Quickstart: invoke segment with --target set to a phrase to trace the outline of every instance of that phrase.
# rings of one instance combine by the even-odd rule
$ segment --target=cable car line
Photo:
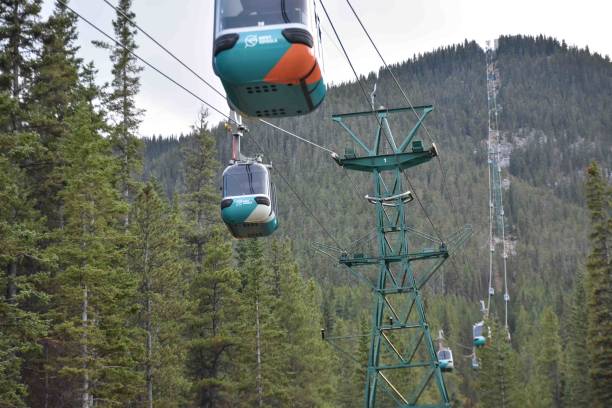
[[[319,0],[322,7],[329,23],[338,41],[344,55],[348,62],[353,73],[357,80],[358,85],[359,85],[368,105],[372,110],[372,112],[376,117],[375,108],[371,103],[368,95],[358,74],[357,73],[355,68],[338,33],[324,4],[323,0]],[[378,121],[382,128],[382,126],[377,118]]]
[[[397,77],[384,58],[382,54],[351,3],[350,0],[346,0],[350,8],[384,65],[386,69],[392,77],[397,87],[410,107],[411,107],[418,121],[421,122],[421,116],[414,108],[414,106],[407,94],[401,85]],[[457,220],[457,210],[451,195],[448,190],[446,172],[439,155],[436,158],[442,174],[442,187],[450,204],[455,220]],[[415,192],[414,188],[411,187],[417,201],[434,229],[436,229],[428,215],[420,200]],[[425,123],[422,124],[422,125],[431,143],[436,143]],[[458,268],[453,257],[449,260],[457,272]],[[411,184],[409,178],[407,178],[409,184]],[[463,256],[464,261],[465,263],[465,254]],[[441,237],[439,233],[437,233],[438,237]],[[323,7],[322,1],[320,0]]]
[[[258,121],[275,129],[285,133],[289,135],[315,147],[335,155],[335,152],[330,149],[327,148],[316,143],[306,139],[298,135],[280,127],[280,126],[274,124],[266,120],[259,118]]]
[[[440,240],[443,245],[444,243],[444,239],[440,233],[431,219],[429,215],[417,194],[416,193],[412,183],[410,179],[407,175],[408,174],[404,173],[405,178],[409,185],[412,193],[432,227],[439,240]]]
[[[121,10],[115,6],[107,0],[101,0],[123,17],[134,27],[142,33],[154,43],[158,46],[176,61],[180,64],[192,74],[205,84],[211,89],[219,95],[225,99],[227,97],[222,92],[217,89],[186,64],[179,58],[159,42]]]
[[[370,102],[367,94],[361,80],[354,67],[338,33],[324,4],[323,0],[319,0],[328,20],[344,54],[364,95],[374,114],[380,127],[387,133],[386,129],[384,129],[380,120],[374,111],[375,107]],[[444,239],[435,226],[418,195],[414,189],[408,175],[404,173],[405,178],[411,186],[412,192],[422,210],[441,242],[444,243]],[[445,186],[445,172],[442,166],[441,168],[443,176],[443,185],[446,191],[448,191]],[[451,263],[457,272],[458,268],[453,258],[451,258]],[[451,198],[450,202],[453,209],[453,213],[456,214],[456,210],[454,206],[454,203]],[[430,139],[433,144],[433,138],[429,135]],[[412,109],[413,107],[408,99],[408,101]],[[420,117],[417,112],[417,118],[421,118]]]
[[[153,70],[204,104],[228,120],[233,121],[229,116],[221,111],[177,81],[137,54],[128,47],[107,33],[73,9],[63,0],[56,0],[64,6],[78,17],[105,37],[119,46]]]
[[[165,73],[122,43],[108,34],[89,20],[76,11],[63,0],[57,0],[78,17],[101,34],[128,52],[133,56],[174,84],[231,122],[237,124],[236,121],[226,114]],[[147,33],[122,12],[121,13],[130,23],[144,34],[163,50],[175,59],[183,66],[217,93],[223,96],[224,95],[189,67],[160,43]],[[306,206],[304,202],[284,176],[279,171],[279,175],[302,204],[319,225],[334,242],[337,246],[342,247],[338,242],[324,226],[322,222],[316,217],[310,208]],[[344,46],[322,1],[321,4],[344,53],[359,83],[360,87],[367,101],[368,96]],[[333,154],[333,151],[308,140],[263,119],[257,119],[263,123],[313,146]],[[439,239],[444,243],[444,240],[438,231],[428,214],[417,193],[413,191],[413,194]],[[102,0],[116,11],[121,12],[106,0]],[[404,173],[407,180],[412,187],[409,177]],[[253,140],[261,149],[261,147],[254,138]]]
[[[491,166],[492,165],[488,164],[488,182],[489,204],[489,274],[488,285],[487,292],[488,290],[486,311],[487,315],[490,308],[491,298],[493,294],[492,277],[493,279],[493,255],[494,249],[493,226],[493,196],[491,178]],[[489,129],[491,123],[489,117]]]
[[[437,357],[440,365],[441,370],[444,372],[452,372],[454,369],[454,363],[453,354],[451,348],[445,346],[446,341],[444,337],[444,333],[443,330],[439,330],[439,335],[437,339],[438,345]]]
[[[418,121],[421,121],[421,116],[414,108],[414,106],[407,94],[401,85],[396,75],[387,63],[379,49],[354,8],[350,2],[350,0],[346,0],[350,8],[387,70],[391,75],[397,87],[400,91],[408,104],[412,109]],[[448,190],[447,183],[446,170],[442,163],[439,154],[436,158],[442,174],[442,187],[450,204],[455,220],[457,220],[457,210],[451,195]],[[414,189],[411,187],[414,196],[434,229],[436,229],[431,220]],[[425,123],[422,124],[431,143],[436,143]],[[458,268],[453,257],[450,260],[457,274]],[[328,15],[328,19],[333,29],[333,25]],[[436,232],[439,238],[443,241],[440,234]],[[406,177],[410,185],[411,183],[408,177]],[[348,56],[345,50],[345,55],[348,60]],[[320,0],[322,5],[325,10],[322,0]],[[462,256],[465,263],[465,255]],[[360,80],[356,75],[358,82]],[[337,39],[342,44],[339,38]]]
[[[344,54],[365,97],[369,102],[367,94],[361,80],[356,71],[344,46],[340,37],[322,0],[319,0],[328,20]],[[398,87],[420,122],[421,117],[415,110],[409,98],[394,74],[382,56],[373,40],[350,3],[349,4],[357,19],[379,55],[383,63],[395,80]],[[446,180],[446,172],[438,155],[437,158],[442,174],[442,185],[452,209],[453,215],[457,220],[457,211],[451,196],[448,192]],[[444,239],[435,226],[414,188],[411,187],[413,195],[416,199],[423,212],[436,233],[441,242],[444,243]],[[459,269],[454,259],[451,256],[450,261],[457,274]],[[431,142],[435,143],[427,127],[422,123]],[[373,112],[379,125],[382,129],[382,124],[377,115]],[[406,181],[412,186],[409,178],[405,172]],[[374,112],[375,107],[369,103]],[[387,134],[386,128],[382,130]],[[464,260],[465,262],[465,255],[463,255]]]
[[[502,161],[497,102],[497,87],[496,48],[494,44],[492,48],[488,40],[485,52],[486,62],[487,103],[488,113],[488,133],[487,156],[489,191],[489,238],[490,242],[489,269],[489,290],[485,315],[489,314],[491,299],[494,293],[493,284],[493,255],[497,241],[501,240],[502,246],[502,270],[503,274],[504,326],[509,337],[510,337],[508,322],[509,301],[510,299],[508,289],[507,268],[508,248],[506,240],[505,223],[505,216],[503,204],[503,182],[501,174],[501,165]]]
[[[193,69],[190,67],[141,27],[120,10],[107,0],[101,0],[106,4],[118,13],[119,13],[134,27],[141,32],[155,44],[196,77],[216,93],[225,99],[226,99],[226,95],[219,91],[216,87],[206,80]],[[306,139],[296,134],[270,122],[264,119],[258,118],[258,121],[264,124],[315,147],[333,154],[334,152],[330,149],[324,147]],[[226,118],[233,122],[228,115],[221,114]],[[220,112],[215,109],[218,113]]]
[[[297,192],[289,182],[282,172],[278,171],[277,173],[289,188],[296,197],[303,207],[308,211],[310,215],[317,223],[321,228],[332,240],[340,249],[344,250],[343,246],[339,243],[337,239],[332,235],[309,207],[305,203]],[[262,152],[265,150],[259,142],[254,137],[250,137],[253,141]]]
[[[383,126],[375,111],[375,107],[371,103],[368,95],[364,87],[361,79],[357,73],[352,62],[329,14],[324,4],[323,0],[319,0],[326,16],[338,41],[360,87],[363,94],[371,108],[372,112],[381,128],[386,133],[388,132]],[[438,231],[428,214],[418,195],[414,190],[407,174],[404,172],[403,174],[410,185],[412,189],[412,193],[419,204],[429,222],[438,236],[438,237],[444,244],[444,240],[442,236]]]
[[[64,0],[56,0],[82,20],[101,34],[125,50],[159,74],[213,110],[218,113],[229,121],[238,124],[235,120],[215,107],[186,87],[181,84],[149,62],[141,57],[128,47],[108,34],[103,30],[70,7]],[[298,199],[302,206],[307,210],[317,223],[338,247],[343,248],[325,227],[321,221],[315,216],[313,212],[305,203],[281,172],[278,172],[279,175]],[[274,125],[274,127],[291,135],[295,135],[290,132]],[[252,139],[257,145],[263,152],[263,149],[259,143],[254,138]]]
[[[148,66],[161,75],[230,121],[235,122],[234,120],[187,88],[138,55],[132,50],[105,32],[83,16],[70,7],[64,0],[57,0],[86,23]],[[113,5],[107,0],[102,0],[109,6],[126,18],[129,22],[169,55],[218,94],[224,96],[220,91],[203,78],[165,47],[134,22],[124,13]],[[346,57],[349,64],[357,79],[364,96],[368,101],[368,96],[347,52],[326,9],[322,0],[321,5]],[[333,154],[333,151],[308,140],[263,119],[257,119],[263,123],[313,146]],[[412,192],[439,239],[443,242],[444,241],[427,212],[416,192]],[[412,185],[407,175],[405,175],[407,181]],[[324,228],[322,224],[318,221],[319,225]],[[309,208],[311,215],[315,216]],[[300,197],[299,201],[304,204]],[[292,188],[293,193],[297,195]]]
[[[375,50],[383,63],[386,69],[392,77],[397,87],[410,107],[411,107],[418,121],[421,121],[421,115],[416,111],[410,99],[400,83],[394,72],[388,64],[368,31],[350,1],[351,0],[346,0],[347,3],[358,22]],[[454,201],[448,191],[446,179],[446,171],[438,154],[436,158],[442,173],[442,184],[454,214],[456,218],[456,209]],[[431,143],[436,143],[425,123],[423,123],[422,126],[430,140]]]
[[[490,305],[493,292],[492,280],[493,278],[493,257],[494,247],[493,224],[494,217],[493,215],[494,201],[492,187],[492,167],[490,163],[491,157],[487,157],[488,166],[488,181],[489,203],[489,275],[488,294],[486,310],[487,316],[490,309]],[[491,113],[490,115],[491,104],[489,92],[489,86],[487,83],[488,122],[488,132],[491,128]],[[486,69],[487,81],[489,73],[488,75],[489,56],[485,53],[486,65]],[[491,151],[492,146],[490,144],[490,136],[488,135],[487,154],[489,156]]]
[[[114,38],[109,35],[79,14],[65,3],[63,0],[58,0],[80,18],[105,36],[110,39],[157,72],[199,100],[224,117],[233,122],[235,121],[185,87],[180,84],[145,60]],[[124,13],[107,0],[103,0],[107,5],[120,14],[132,25],[141,32],[175,60],[178,62],[196,77],[218,94],[225,97],[222,93],[181,60],[147,32],[143,29]],[[259,117],[258,121],[277,130],[322,150],[330,153],[335,154],[332,150],[319,145],[283,128]],[[356,71],[326,9],[322,1],[321,2],[322,6],[347,60],[359,83],[360,87],[367,101],[368,96]],[[415,190],[411,187],[414,195],[427,218],[441,241],[444,242],[444,240],[433,223]],[[407,181],[412,184],[406,174]],[[411,107],[413,105],[408,101]],[[309,208],[309,212],[313,214]],[[317,222],[323,227],[319,221]],[[430,139],[433,140],[430,135]]]
[[[347,168],[342,167],[344,177],[348,180],[349,184],[358,197],[362,198],[366,196],[366,194],[362,194],[359,190],[358,192],[357,186],[358,184],[354,182],[352,178],[346,169]]]

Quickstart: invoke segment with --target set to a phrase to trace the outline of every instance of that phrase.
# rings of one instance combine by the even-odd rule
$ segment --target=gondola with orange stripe
[[[308,114],[321,105],[326,93],[326,87],[322,73],[319,20],[316,13],[314,0],[215,0],[215,30],[213,56],[213,66],[225,89],[230,107],[250,116],[261,117],[281,117]]]

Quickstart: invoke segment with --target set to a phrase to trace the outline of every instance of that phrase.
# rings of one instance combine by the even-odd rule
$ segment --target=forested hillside
[[[509,261],[510,285],[510,321],[513,347],[522,365],[517,367],[517,382],[532,383],[536,375],[536,350],[544,314],[558,322],[554,334],[559,344],[569,342],[568,322],[576,277],[585,271],[589,229],[588,216],[585,205],[585,171],[590,161],[597,160],[608,182],[612,163],[612,117],[609,113],[612,91],[612,65],[608,59],[584,50],[569,47],[553,38],[501,37],[497,53],[501,84],[498,102],[501,107],[500,128],[510,159],[505,173],[510,187],[504,192],[510,239],[514,245]],[[474,225],[474,235],[454,262],[448,263],[430,285],[430,316],[465,356],[472,350],[461,348],[471,340],[471,324],[479,319],[478,301],[486,296],[488,265],[488,205],[486,153],[487,117],[484,51],[476,44],[467,42],[419,56],[393,67],[415,105],[431,103],[437,108],[427,119],[427,125],[441,152],[441,167],[434,161],[410,172],[416,189],[436,226],[447,236],[464,224]],[[348,175],[326,153],[251,120],[244,150],[263,154],[289,181],[291,188],[279,177],[275,179],[280,192],[280,234],[293,240],[303,276],[315,277],[324,289],[325,329],[358,335],[369,330],[358,319],[369,321],[370,296],[333,260],[312,250],[313,241],[336,245],[311,215],[312,211],[344,247],[373,231],[374,211],[363,197],[372,187],[368,176]],[[279,125],[342,154],[345,147],[354,147],[342,129],[330,120],[331,114],[368,109],[360,89],[354,82],[332,88],[325,104],[311,116],[275,121]],[[180,162],[169,158],[185,140],[153,139],[146,142],[149,149],[159,149],[160,154],[148,155],[152,173],[166,185],[181,186],[170,174],[180,174]],[[377,103],[391,108],[406,105],[385,69],[365,79],[370,91],[377,82]],[[477,400],[476,379],[470,368],[469,358],[460,359],[458,379],[449,381],[457,399],[470,406]],[[224,129],[214,129],[221,163],[229,160],[229,136]],[[415,121],[409,114],[395,122],[394,132],[405,134]],[[410,209],[419,228],[433,234],[416,203]],[[555,355],[557,387],[561,390],[566,382],[560,372],[564,355]],[[366,134],[373,132],[373,125],[362,124],[356,128]],[[521,398],[536,398],[537,389],[527,396],[523,388]],[[297,199],[292,188],[300,195],[308,209]],[[559,391],[557,406],[561,406],[561,396],[565,391]],[[446,188],[443,184],[442,167],[446,174]]]
[[[139,138],[138,127],[144,115],[135,102],[140,86],[141,63],[125,49],[114,44],[96,43],[109,52],[113,78],[104,88],[96,85],[96,67],[78,57],[76,16],[60,4],[46,20],[40,16],[41,0],[5,0],[0,9],[0,403],[0,407],[144,406],[173,407],[354,407],[362,404],[370,325],[371,293],[334,260],[313,250],[314,241],[345,248],[352,252],[368,252],[374,217],[372,207],[363,197],[371,190],[369,177],[346,173],[324,152],[250,119],[242,150],[271,160],[279,197],[280,228],[271,239],[232,240],[219,217],[219,176],[229,157],[230,139],[223,125],[209,124],[205,112],[195,119],[192,133],[181,137]],[[474,41],[443,48],[392,67],[415,105],[434,104],[427,126],[438,147],[441,158],[407,172],[423,205],[407,206],[409,224],[427,233],[446,236],[469,223],[475,232],[458,256],[443,266],[424,292],[431,331],[443,330],[455,354],[455,371],[444,375],[454,407],[607,407],[612,399],[612,365],[611,276],[609,255],[612,154],[612,64],[608,59],[548,38],[500,37],[498,53],[502,134],[509,157],[505,195],[511,250],[508,267],[510,291],[510,342],[497,321],[502,303],[498,289],[490,321],[490,346],[479,352],[480,370],[471,369],[472,324],[482,318],[477,302],[486,295],[488,267],[487,109],[484,52]],[[281,126],[341,154],[353,144],[330,119],[331,114],[368,108],[356,81],[332,87],[324,104],[311,115],[274,121]],[[363,79],[368,91],[378,84],[376,104],[394,108],[406,104],[387,72],[382,70]],[[140,38],[125,16],[132,18],[131,0],[120,0],[113,34],[131,49],[137,48]],[[415,119],[407,114],[391,123],[395,134],[406,133]],[[345,337],[338,345],[321,340],[321,328],[329,336]],[[375,125],[364,121],[354,124],[357,132],[371,132]],[[424,216],[424,209],[435,224],[435,232]],[[425,145],[433,142],[422,132]]]

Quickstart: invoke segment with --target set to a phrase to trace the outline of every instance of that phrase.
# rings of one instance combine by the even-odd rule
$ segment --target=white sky
[[[503,0],[350,0],[376,42],[387,62],[399,62],[421,53],[468,39],[484,44],[485,40],[508,34],[542,34],[566,40],[569,45],[588,46],[591,51],[612,56],[612,0]],[[137,23],[220,90],[222,86],[212,71],[211,59],[212,51],[213,0],[133,0]],[[137,99],[138,106],[146,111],[140,131],[143,136],[177,134],[188,131],[194,122],[201,103],[147,67],[141,77],[141,92]],[[377,69],[381,64],[344,0],[323,0],[358,71],[364,74]],[[140,33],[137,37],[140,55],[219,109],[228,110],[224,101]],[[353,78],[349,67],[331,36],[332,32],[324,16],[320,16],[324,26],[325,73],[328,82],[341,82]],[[110,65],[107,52],[93,47],[90,41],[103,39],[101,35],[81,21],[79,25],[80,35],[81,55],[86,61],[93,60],[99,69],[100,82],[110,81]],[[71,0],[71,6],[111,35],[114,12],[101,0]],[[53,0],[45,0],[45,13],[53,8]]]

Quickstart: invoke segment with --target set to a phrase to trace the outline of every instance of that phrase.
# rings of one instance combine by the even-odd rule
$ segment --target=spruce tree
[[[275,329],[281,336],[271,338],[264,335],[263,338],[269,341],[277,340],[278,344],[269,344],[263,347],[269,351],[267,358],[273,360],[276,371],[286,373],[283,377],[273,381],[272,389],[266,393],[269,405],[303,407],[315,406],[319,407],[332,406],[335,396],[334,376],[330,369],[323,369],[333,357],[327,344],[320,341],[320,329],[322,322],[322,317],[319,309],[320,297],[314,282],[304,280],[300,275],[293,256],[291,244],[287,241],[266,240],[270,242],[266,267],[272,270],[271,292],[274,297],[272,312],[278,325]]]
[[[184,321],[178,317],[185,315],[188,310],[188,302],[182,298],[185,292],[179,256],[179,244],[178,232],[175,227],[176,215],[160,197],[153,182],[149,182],[141,190],[136,198],[132,209],[130,229],[132,239],[129,252],[131,273],[137,276],[139,283],[139,294],[140,312],[138,316],[138,324],[146,333],[144,366],[145,394],[146,406],[151,407],[155,405],[170,406],[180,406],[186,404],[182,399],[186,393],[185,386],[186,380],[182,374],[182,368],[185,362],[186,343],[181,334],[184,329]]]
[[[10,155],[1,154],[0,159],[0,267],[8,272],[0,278],[0,380],[0,407],[27,407],[28,386],[22,377],[22,371],[25,359],[40,351],[39,339],[44,336],[47,325],[36,309],[46,303],[46,294],[40,289],[45,275],[29,275],[17,276],[16,271],[17,265],[39,263],[44,260],[39,248],[40,242],[44,237],[42,225],[44,221],[38,212],[33,209],[26,176],[23,171],[10,162]]]
[[[236,327],[241,311],[238,292],[241,286],[240,275],[232,264],[232,252],[231,239],[220,222],[217,206],[219,198],[216,189],[216,175],[219,164],[216,160],[215,142],[207,126],[207,114],[203,109],[198,116],[197,122],[188,138],[182,151],[183,158],[184,192],[180,197],[183,220],[181,230],[190,272],[188,279],[191,284],[190,292],[195,302],[193,314],[190,318],[186,335],[189,339],[187,370],[192,382],[193,399],[201,407],[221,407],[230,405],[237,388],[231,377],[234,368],[231,362],[239,358],[239,334]]]
[[[562,355],[561,340],[559,334],[559,322],[557,317],[551,307],[546,307],[542,313],[540,318],[538,330],[538,344],[536,348],[536,371],[535,382],[538,388],[537,399],[532,406],[537,407],[560,407],[562,395],[561,382],[561,367],[562,363],[561,359]]]
[[[30,171],[33,184],[36,188],[35,194],[37,205],[46,217],[49,228],[60,228],[62,223],[62,205],[57,194],[63,184],[61,177],[52,170],[63,158],[58,155],[58,145],[61,138],[65,137],[68,130],[64,120],[72,113],[77,103],[81,100],[80,92],[79,69],[82,62],[77,56],[78,47],[74,44],[77,37],[76,16],[58,3],[49,19],[42,26],[42,46],[40,52],[40,58],[35,65],[31,86],[27,98],[30,114],[30,124],[40,136],[41,143],[45,148],[45,154],[42,162]]]
[[[591,228],[590,240],[591,250],[587,260],[586,294],[588,313],[588,342],[590,358],[590,371],[592,390],[592,398],[591,402],[593,407],[606,407],[612,400],[612,320],[610,316],[612,308],[612,268],[609,257],[609,250],[610,232],[612,228],[611,208],[612,190],[602,177],[599,167],[596,163],[592,163],[587,170],[586,185],[587,204],[590,212]]]
[[[216,177],[219,166],[216,156],[215,141],[207,125],[207,113],[203,109],[199,114],[197,123],[194,127],[183,150],[183,169],[185,184],[185,191],[181,198],[186,224],[184,232],[184,238],[188,246],[188,255],[195,266],[195,269],[198,273],[202,271],[203,259],[205,255],[204,249],[211,225],[220,223],[220,219],[217,205],[219,201],[219,194],[216,187],[218,183]]]
[[[42,0],[3,0],[0,5],[0,104],[2,108],[0,120],[0,131],[3,135],[0,150],[3,156],[22,169],[30,168],[38,163],[43,151],[38,135],[28,131],[28,108],[23,102],[29,90],[28,85],[31,80],[33,68],[38,58],[36,50],[40,42],[41,25],[39,18]],[[21,269],[18,260],[14,259],[9,261],[6,267],[7,279],[7,299],[15,296],[17,292],[16,281]],[[11,156],[10,151],[19,153]]]
[[[27,395],[30,390],[23,372],[24,362],[40,351],[39,339],[45,334],[46,326],[38,311],[43,307],[46,295],[40,286],[46,276],[38,273],[45,261],[40,250],[40,244],[45,238],[44,217],[36,207],[34,197],[35,186],[29,173],[44,158],[44,149],[37,134],[31,131],[29,124],[29,107],[24,103],[30,90],[34,67],[39,58],[37,52],[40,45],[41,24],[39,18],[42,0],[2,0],[0,5],[0,266],[2,273],[0,280],[1,299],[0,306],[0,406],[27,406]]]
[[[238,291],[240,287],[240,278],[237,270],[233,267],[231,242],[223,226],[218,225],[211,230],[210,238],[203,249],[206,255],[203,260],[201,273],[197,274],[191,286],[190,293],[196,304],[188,325],[188,335],[190,339],[188,349],[187,371],[192,380],[196,406],[202,407],[222,407],[230,405],[231,397],[236,390],[230,375],[234,360],[238,359],[239,344],[245,340],[237,330],[240,313],[240,299]]]
[[[135,14],[132,10],[132,0],[120,0],[117,6],[118,10],[113,25],[115,37],[123,46],[98,42],[95,43],[102,47],[111,49],[112,72],[113,78],[111,85],[112,89],[106,101],[106,106],[114,123],[111,135],[113,142],[113,147],[120,159],[120,177],[118,186],[125,201],[130,202],[137,185],[136,181],[141,169],[141,143],[137,137],[137,134],[143,111],[137,108],[135,98],[140,88],[140,74],[143,70],[135,58],[128,50],[136,50],[138,47],[135,41],[137,31],[129,22],[135,18]],[[124,220],[125,227],[129,226],[129,216],[126,212]]]
[[[502,328],[496,319],[491,318],[485,322],[489,327],[489,332],[487,338],[487,346],[477,351],[479,357],[480,367],[477,377],[476,386],[479,400],[483,407],[516,408],[521,407],[517,393],[518,394],[517,366],[516,359],[504,328]]]
[[[40,58],[35,65],[32,86],[29,93],[27,103],[32,106],[32,122],[36,129],[40,133],[44,144],[52,148],[65,133],[66,129],[63,122],[81,99],[78,93],[80,89],[79,76],[79,69],[83,61],[76,56],[79,49],[75,44],[77,37],[76,17],[73,13],[68,11],[64,5],[57,3],[52,15],[42,26]]]
[[[66,187],[59,193],[65,209],[65,223],[62,229],[55,232],[54,242],[47,252],[57,260],[52,284],[55,290],[52,306],[48,317],[54,322],[49,341],[53,346],[48,369],[60,376],[54,391],[58,405],[77,402],[83,408],[91,408],[98,400],[110,405],[134,401],[142,387],[137,365],[142,359],[142,332],[126,324],[135,310],[137,283],[133,275],[128,274],[120,261],[123,257],[120,250],[124,235],[118,227],[121,215],[126,211],[114,186],[118,168],[116,160],[112,157],[108,142],[98,134],[102,124],[98,115],[92,111],[87,103],[83,102],[68,119],[69,136],[62,139],[59,149],[65,163],[55,169],[62,174]]]
[[[358,341],[357,354],[358,361],[362,362],[355,367],[352,378],[352,383],[354,387],[354,391],[358,401],[363,401],[365,397],[365,388],[368,362],[370,346],[370,335],[369,337],[370,327],[367,316],[362,316],[360,322],[360,334],[361,336]]]
[[[591,382],[586,368],[589,361],[589,355],[587,342],[588,322],[588,314],[586,302],[586,296],[584,284],[584,273],[578,273],[574,283],[574,287],[567,325],[568,337],[567,345],[565,351],[566,381],[564,401],[566,406],[590,406]]]
[[[276,352],[276,347],[279,343],[282,335],[274,310],[277,300],[274,296],[274,277],[271,268],[267,267],[264,252],[264,241],[260,239],[246,239],[241,247],[243,253],[240,257],[244,260],[240,272],[243,278],[244,285],[241,295],[240,330],[242,337],[242,341],[240,345],[240,360],[234,373],[239,389],[234,402],[240,406],[268,406],[276,397],[275,392],[285,385],[285,379],[278,378],[277,371],[280,356]]]
[[[39,15],[41,8],[42,0],[1,0],[0,5],[0,62],[0,91],[9,95],[13,102],[7,112],[9,117],[8,124],[9,130],[14,131],[23,130],[27,118],[26,109],[22,102],[28,91],[28,85],[31,79],[34,66],[38,58],[37,51],[40,42],[41,26]]]

